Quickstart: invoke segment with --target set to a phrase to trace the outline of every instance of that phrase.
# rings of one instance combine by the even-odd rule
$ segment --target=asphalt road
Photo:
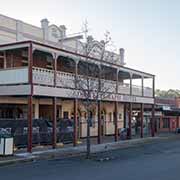
[[[87,160],[83,158],[74,158],[63,160],[45,160],[37,162],[14,165],[15,166],[0,167],[0,179],[3,180],[69,180],[120,180],[118,179],[125,180],[180,180],[180,140],[172,140],[168,142],[167,141],[153,143],[127,149],[110,152],[103,153],[93,156],[91,160]]]

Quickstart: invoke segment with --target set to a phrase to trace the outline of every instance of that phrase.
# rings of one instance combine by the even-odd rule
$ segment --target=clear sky
[[[94,35],[99,41],[103,36],[104,32],[107,30],[111,32],[111,36],[117,48],[123,47],[126,51],[126,55],[125,59],[127,66],[133,68],[148,72],[156,75],[156,88],[165,89],[180,89],[180,19],[180,0],[28,0],[0,0],[1,3],[0,8],[0,13],[35,25],[40,26],[40,20],[43,18],[47,18],[52,23],[59,25],[63,24],[67,26],[69,32],[76,32],[81,31],[82,23],[87,18],[90,29],[90,33]]]

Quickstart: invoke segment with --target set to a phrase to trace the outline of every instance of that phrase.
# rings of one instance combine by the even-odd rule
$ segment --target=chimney
[[[41,22],[41,27],[43,31],[43,40],[46,41],[48,40],[48,29],[49,23],[48,19],[42,19]]]
[[[66,33],[67,27],[66,29],[65,25],[60,25],[59,28],[61,29],[62,33],[62,38],[66,37]]]
[[[21,41],[25,38],[23,38],[23,33],[22,35],[23,31],[23,22],[19,20],[17,20],[16,23],[16,41]]]
[[[124,60],[124,56],[125,50],[122,48],[119,49],[120,60],[120,64],[123,65],[125,64]]]

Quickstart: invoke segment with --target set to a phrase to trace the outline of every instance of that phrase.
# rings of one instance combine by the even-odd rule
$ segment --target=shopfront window
[[[169,118],[163,118],[163,128],[169,128],[170,127],[169,124]]]

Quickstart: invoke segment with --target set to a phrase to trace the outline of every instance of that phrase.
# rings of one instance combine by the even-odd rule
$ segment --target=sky
[[[66,25],[68,33],[74,33],[82,31],[82,23],[86,20],[88,21],[89,33],[99,40],[103,39],[105,31],[109,31],[112,39],[117,49],[121,48],[125,48],[125,58],[126,66],[153,74],[156,76],[156,82],[155,84],[156,88],[165,90],[170,89],[180,89],[180,19],[180,0],[32,0],[28,1],[24,0],[0,0],[0,13],[40,27],[40,19],[47,18],[52,24],[61,25]]]

